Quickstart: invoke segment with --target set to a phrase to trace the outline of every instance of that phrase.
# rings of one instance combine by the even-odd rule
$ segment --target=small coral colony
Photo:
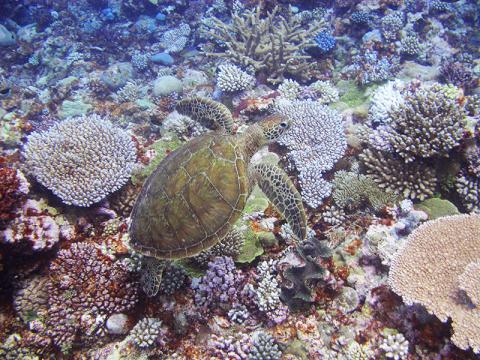
[[[222,360],[395,359],[480,359],[480,4],[473,0],[343,0],[339,1],[225,0],[4,0],[0,6],[0,359],[218,359]]]

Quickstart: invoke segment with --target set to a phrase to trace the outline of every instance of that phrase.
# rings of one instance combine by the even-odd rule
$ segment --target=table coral
[[[427,310],[435,315],[444,323],[451,317],[453,330],[452,340],[459,348],[464,349],[471,347],[475,353],[480,352],[480,311],[477,304],[472,303],[476,298],[468,298],[468,292],[465,296],[459,290],[463,287],[471,289],[468,284],[478,283],[478,274],[468,271],[475,265],[469,265],[479,261],[478,250],[480,238],[480,215],[454,215],[441,218],[425,223],[415,230],[408,238],[405,247],[397,254],[392,263],[388,280],[391,287],[397,294],[401,295],[407,304],[419,303],[425,306]],[[464,285],[458,282],[466,276],[475,277]]]
[[[39,182],[61,198],[64,203],[79,206],[87,207],[102,200],[109,194],[117,190],[127,182],[136,160],[136,151],[135,146],[129,135],[122,129],[114,127],[112,123],[95,114],[66,120],[55,125],[46,132],[37,132],[30,135],[24,151],[27,166],[29,171]]]

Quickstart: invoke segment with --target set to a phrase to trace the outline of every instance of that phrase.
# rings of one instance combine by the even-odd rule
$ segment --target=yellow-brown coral
[[[477,289],[480,281],[478,271],[471,271],[473,267],[478,268],[480,257],[478,250],[480,246],[480,214],[471,215],[457,215],[440,218],[423,224],[408,237],[406,245],[396,256],[392,263],[389,275],[389,283],[391,287],[397,294],[401,295],[407,304],[419,303],[425,306],[427,310],[435,315],[444,322],[451,318],[454,333],[451,340],[461,349],[472,348],[475,353],[480,352],[480,310],[477,297],[470,298],[470,290]],[[463,289],[468,290],[466,294]]]

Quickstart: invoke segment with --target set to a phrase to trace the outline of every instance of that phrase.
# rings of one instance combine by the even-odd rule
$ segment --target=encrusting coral
[[[398,252],[392,262],[388,280],[391,287],[397,294],[401,295],[407,304],[419,303],[425,306],[427,310],[435,315],[444,323],[451,317],[453,330],[452,340],[459,348],[464,349],[471,347],[475,353],[480,353],[480,312],[477,294],[470,298],[469,293],[478,287],[478,273],[472,270],[478,268],[480,239],[480,215],[456,215],[444,217],[424,223],[408,236],[405,247]],[[466,293],[461,291],[465,289]]]
[[[114,126],[111,122],[96,115],[88,115],[63,121],[55,125],[45,132],[37,132],[30,135],[24,151],[27,169],[39,182],[61,198],[65,204],[87,207],[102,200],[109,194],[117,190],[127,182],[136,160],[136,148],[129,135],[123,130]]]
[[[279,14],[280,8],[276,6],[265,18],[261,18],[261,9],[259,6],[252,10],[245,10],[242,14],[232,13],[232,23],[227,24],[216,18],[211,18],[212,25],[207,34],[228,50],[224,52],[207,52],[207,56],[226,58],[242,66],[252,66],[257,73],[263,72],[268,75],[268,81],[272,83],[282,82],[286,73],[302,77],[306,77],[309,64],[305,61],[311,57],[301,53],[302,50],[315,45],[314,37],[324,24],[314,22],[305,29],[298,18],[291,16],[287,18]]]

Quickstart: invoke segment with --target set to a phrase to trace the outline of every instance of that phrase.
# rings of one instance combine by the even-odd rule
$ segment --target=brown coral
[[[393,260],[388,279],[391,287],[397,294],[401,295],[407,304],[419,303],[425,306],[427,310],[435,315],[444,322],[451,318],[454,333],[451,340],[461,349],[472,348],[475,353],[480,352],[480,310],[478,306],[478,297],[469,298],[471,290],[478,289],[480,280],[478,271],[480,256],[478,250],[480,246],[480,215],[455,215],[437,219],[423,224],[408,237],[406,245],[396,256]],[[463,289],[467,290],[466,295]]]
[[[315,45],[312,39],[324,24],[311,24],[306,27],[302,25],[299,18],[291,16],[287,18],[278,14],[280,9],[276,6],[265,18],[261,18],[261,10],[259,6],[252,10],[246,10],[240,15],[234,12],[231,24],[227,24],[215,18],[210,18],[213,25],[208,31],[207,35],[215,39],[217,43],[226,47],[227,51],[216,53],[207,53],[208,56],[227,58],[243,66],[252,66],[257,73],[263,72],[267,74],[269,83],[277,83],[283,81],[285,73],[301,76],[306,76],[309,65],[305,60],[310,56],[300,54],[300,51]]]
[[[16,216],[14,211],[17,206],[19,202],[18,192],[20,187],[20,180],[17,176],[17,170],[10,168],[0,168],[0,228],[2,223],[12,219]]]

